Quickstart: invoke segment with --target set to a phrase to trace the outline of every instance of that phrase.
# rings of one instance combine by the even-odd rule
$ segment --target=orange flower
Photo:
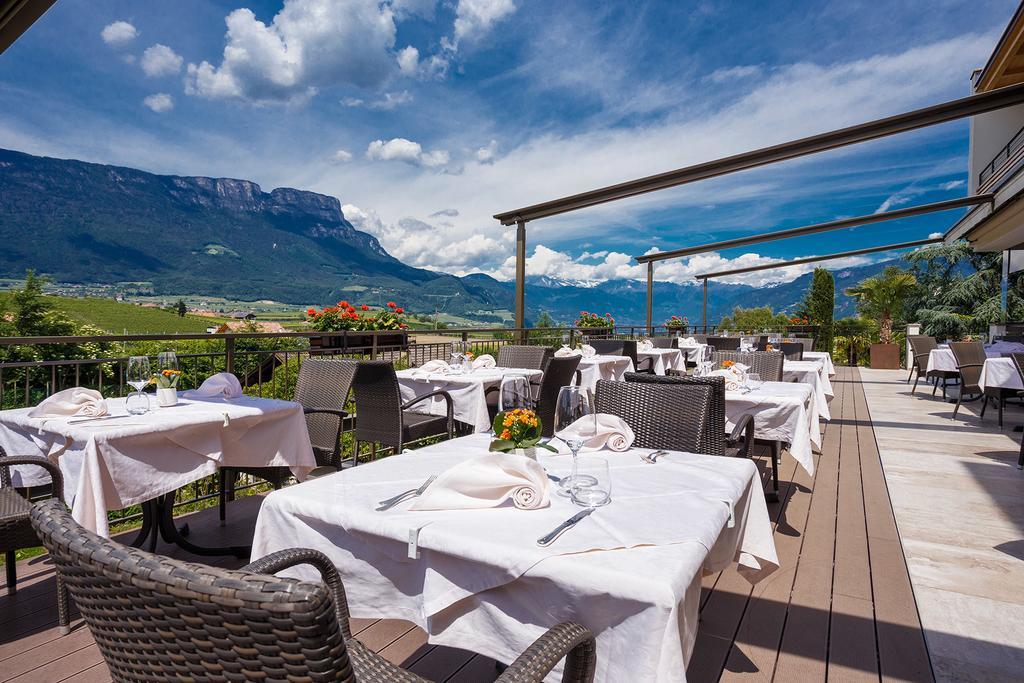
[[[500,437],[501,439],[506,440],[510,440],[512,435],[511,436],[511,432],[507,429],[506,429],[501,432]]]
[[[735,363],[735,362],[730,360],[726,360],[721,363],[721,364],[723,368],[728,368],[732,367]]]

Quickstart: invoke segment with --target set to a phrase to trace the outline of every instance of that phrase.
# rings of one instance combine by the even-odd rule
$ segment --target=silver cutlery
[[[419,488],[406,491],[399,494],[393,497],[379,502],[376,511],[385,511],[406,500],[412,498],[422,495],[429,485],[436,481],[437,475],[431,475]]]
[[[596,508],[586,508],[561,524],[548,534],[536,540],[538,545],[544,547],[549,545],[565,531],[574,526],[583,519],[594,511]]]
[[[127,415],[102,415],[104,416],[87,417],[85,418],[69,419],[65,422],[68,424],[78,424],[86,422],[90,422],[99,420],[114,419],[122,417],[127,417]]]
[[[656,464],[657,458],[668,455],[668,451],[663,450],[659,450],[653,452],[649,454],[641,454],[640,456],[643,461],[649,464]]]

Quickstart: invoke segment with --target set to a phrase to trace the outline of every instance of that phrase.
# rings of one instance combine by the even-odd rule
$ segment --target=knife
[[[564,522],[547,535],[537,539],[537,544],[543,547],[550,545],[553,541],[565,531],[575,525],[595,510],[595,508],[586,508]]]

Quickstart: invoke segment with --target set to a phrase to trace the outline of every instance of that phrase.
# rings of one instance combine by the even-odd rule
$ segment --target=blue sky
[[[1010,0],[909,0],[862,2],[550,2],[539,0],[302,0],[247,2],[108,0],[61,0],[0,59],[0,146],[34,153],[130,166],[161,173],[254,179],[266,190],[285,185],[338,196],[352,223],[378,236],[389,251],[410,264],[458,273],[482,271],[504,278],[512,276],[512,233],[490,218],[496,212],[896,113],[968,94],[970,70],[983,65],[1016,5]],[[529,272],[578,279],[642,277],[631,255],[966,195],[967,122],[956,123],[531,223]],[[710,269],[840,251],[918,238],[949,227],[959,214],[953,212],[675,261],[659,266],[657,278],[682,282]],[[808,269],[797,267],[746,276],[750,283],[794,277]]]

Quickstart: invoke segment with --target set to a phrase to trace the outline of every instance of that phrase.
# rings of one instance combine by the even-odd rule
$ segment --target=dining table
[[[29,417],[30,407],[0,411],[0,444],[7,454],[44,456],[58,465],[64,478],[64,499],[70,503],[72,516],[84,528],[109,538],[108,512],[143,504],[145,516],[143,530],[152,543],[156,533],[198,554],[209,554],[174,534],[173,527],[163,528],[172,510],[175,490],[217,472],[220,467],[287,467],[301,481],[317,464],[311,447],[302,406],[294,402],[247,396],[232,398],[180,398],[174,407],[153,407],[143,415],[128,414],[125,398],[107,398],[108,414],[92,418],[80,416]],[[11,467],[12,484],[22,488],[50,483],[43,468],[28,466]],[[136,546],[146,541],[141,531]]]
[[[726,431],[730,433],[738,420],[747,413],[754,417],[754,438],[778,444],[788,444],[789,453],[807,473],[814,476],[813,450],[821,448],[821,431],[818,406],[812,386],[805,383],[764,381],[755,388],[742,388],[726,391]]]
[[[682,351],[677,348],[650,348],[648,349],[638,349],[637,354],[638,364],[646,360],[650,360],[650,369],[657,375],[668,375],[671,370],[685,372],[686,368],[686,359]]]
[[[597,380],[623,381],[625,373],[634,371],[633,361],[628,356],[596,354],[589,356],[581,355],[578,370],[580,374],[580,380],[579,385],[588,389],[592,392],[596,391]]]
[[[628,681],[682,682],[696,640],[702,576],[736,563],[740,575],[753,584],[765,579],[779,567],[772,529],[756,466],[750,460],[671,452],[651,464],[641,458],[649,449],[592,452],[608,462],[612,499],[544,547],[537,540],[583,509],[558,493],[552,480],[546,506],[522,510],[510,504],[480,509],[414,510],[407,501],[385,511],[375,510],[379,502],[471,459],[488,454],[488,435],[474,434],[350,469],[268,494],[261,508],[255,529],[253,560],[286,548],[301,547],[322,551],[340,571],[352,617],[408,620],[426,631],[428,642],[477,652],[501,662],[511,662],[548,628],[562,621],[580,622],[596,635],[596,682]],[[541,454],[536,459],[553,479],[571,471],[571,455]],[[320,580],[314,569],[301,565],[281,572],[297,578]],[[561,664],[547,680],[560,680]]]
[[[811,360],[821,362],[825,372],[830,378],[836,376],[836,370],[830,353],[825,351],[804,351],[802,354],[802,360]]]
[[[985,360],[979,380],[979,386],[983,391],[987,388],[998,388],[1012,390],[1024,391],[1024,384],[1012,358],[1002,357],[990,357]]]
[[[406,403],[424,395],[439,391],[446,391],[452,397],[454,419],[471,426],[475,432],[486,432],[492,428],[488,405],[489,390],[499,388],[503,378],[513,375],[524,376],[530,383],[539,381],[543,374],[540,369],[493,367],[460,372],[451,370],[427,371],[416,368],[410,368],[397,371],[402,401]],[[437,396],[424,401],[411,408],[413,412],[442,416],[446,415],[447,405],[443,397]]]
[[[812,387],[820,418],[827,421],[831,420],[829,404],[834,397],[834,391],[832,387],[831,380],[825,367],[821,360],[806,360],[796,361],[787,359],[784,363],[783,370],[783,381],[790,382],[805,383]]]

